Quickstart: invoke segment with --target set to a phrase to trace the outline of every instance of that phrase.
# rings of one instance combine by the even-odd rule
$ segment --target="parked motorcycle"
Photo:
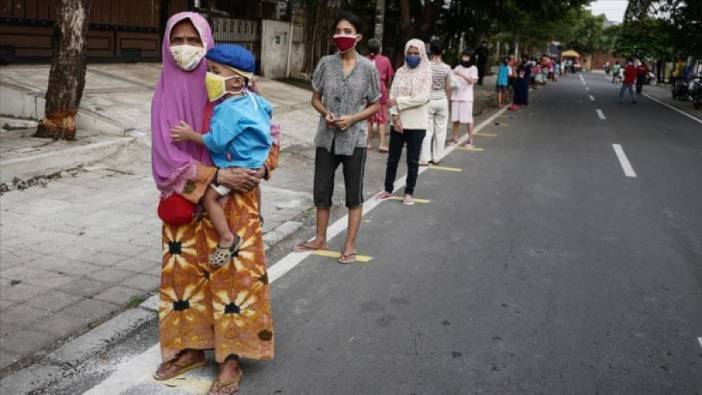
[[[692,102],[695,109],[700,109],[702,106],[702,87],[701,76],[697,75],[696,77],[690,79],[688,86],[688,92],[689,98]]]
[[[679,100],[687,100],[688,96],[688,84],[683,78],[677,77],[671,86],[672,98]]]

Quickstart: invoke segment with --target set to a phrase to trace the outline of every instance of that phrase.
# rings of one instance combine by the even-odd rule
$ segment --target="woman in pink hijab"
[[[174,15],[168,20],[162,46],[163,69],[152,102],[152,169],[154,179],[162,197],[159,214],[168,221],[177,216],[172,213],[191,203],[197,205],[209,184],[216,182],[231,187],[232,193],[223,204],[232,231],[244,240],[241,248],[229,263],[217,269],[208,266],[207,259],[210,248],[216,244],[217,234],[208,218],[193,217],[182,223],[164,223],[162,242],[163,258],[160,293],[159,328],[162,362],[153,377],[158,380],[166,380],[205,365],[204,349],[214,349],[219,373],[210,390],[209,394],[228,394],[237,392],[241,374],[238,358],[269,359],[273,357],[273,330],[269,300],[269,290],[257,197],[259,181],[277,166],[279,146],[275,143],[265,166],[259,171],[244,169],[216,169],[212,164],[207,150],[192,142],[173,142],[170,137],[171,128],[183,121],[206,132],[214,103],[208,103],[204,81],[208,66],[203,56],[214,44],[210,28],[206,20],[197,13],[183,12]],[[177,199],[178,205],[165,204]]]

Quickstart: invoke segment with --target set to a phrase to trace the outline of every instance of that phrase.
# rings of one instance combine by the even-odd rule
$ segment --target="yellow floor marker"
[[[461,172],[464,170],[463,169],[451,167],[447,167],[434,165],[430,165],[429,168],[430,169],[446,171],[453,172]]]
[[[338,251],[320,250],[319,250],[312,251],[312,254],[318,256],[334,258],[338,259],[341,255],[342,254]],[[356,261],[366,263],[372,260],[373,258],[369,256],[359,255],[356,256]]]
[[[425,199],[414,198],[415,203],[423,204],[427,204],[431,202],[429,201],[431,200]],[[393,196],[387,199],[390,200],[395,200],[402,201],[405,199],[402,197],[397,196]]]
[[[497,137],[497,134],[491,133],[474,133],[474,136],[485,137]]]
[[[483,148],[475,147],[463,147],[459,146],[455,149],[466,151],[478,152],[482,152],[483,150]]]

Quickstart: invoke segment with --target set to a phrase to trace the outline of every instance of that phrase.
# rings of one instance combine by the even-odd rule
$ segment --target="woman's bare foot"
[[[425,167],[429,165],[429,162],[423,161],[419,161],[418,164],[420,166]]]
[[[392,195],[390,192],[384,191],[375,196],[377,199],[382,200],[386,200],[393,196]]]
[[[319,250],[326,249],[326,241],[316,238],[315,239],[295,245],[292,250],[295,252],[303,252]]]
[[[415,204],[415,201],[412,195],[408,194],[405,194],[405,196],[402,202],[402,204],[407,206],[411,206]]]

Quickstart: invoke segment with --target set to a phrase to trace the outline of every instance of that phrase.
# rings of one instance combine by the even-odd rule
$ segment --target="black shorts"
[[[366,149],[361,147],[356,147],[351,156],[342,155],[338,155],[328,151],[324,148],[316,147],[314,183],[313,192],[315,206],[321,208],[330,208],[332,204],[332,200],[334,189],[334,176],[339,164],[343,164],[343,169],[346,199],[346,207],[351,208],[356,208],[362,205],[364,201],[363,194],[364,171],[366,156]]]

